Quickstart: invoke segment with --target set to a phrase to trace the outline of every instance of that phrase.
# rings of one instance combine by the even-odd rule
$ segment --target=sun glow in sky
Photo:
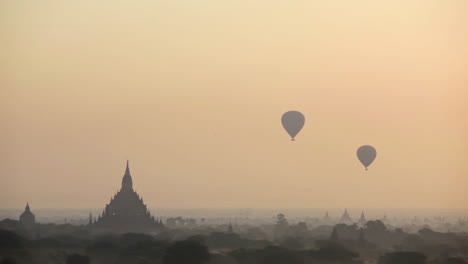
[[[468,0],[309,1],[239,0],[117,1],[2,0],[0,4],[0,208],[22,208],[27,200],[36,208],[66,208],[102,207],[119,188],[126,162],[129,158],[135,188],[151,207],[205,207],[228,208],[381,207],[467,208],[468,178]],[[287,110],[299,110],[306,116],[305,126],[293,143],[280,124],[281,115]],[[377,148],[377,158],[366,173],[356,157],[356,149],[367,143]]]

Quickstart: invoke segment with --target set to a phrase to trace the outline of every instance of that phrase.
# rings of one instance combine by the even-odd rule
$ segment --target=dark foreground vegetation
[[[285,219],[279,219],[276,224],[265,227],[250,227],[240,228],[236,231],[213,227],[204,227],[181,229],[168,229],[157,234],[128,233],[122,234],[99,233],[85,226],[42,224],[34,230],[27,230],[19,222],[7,219],[0,222],[0,264],[14,263],[21,264],[49,263],[58,264],[158,264],[289,264],[316,264],[320,263],[341,264],[351,263],[406,264],[458,264],[467,263],[468,251],[468,235],[464,233],[439,233],[425,227],[416,233],[406,233],[399,229],[389,229],[380,221],[368,221],[364,226],[338,224],[333,226],[321,226],[310,229],[304,224],[289,225]]]

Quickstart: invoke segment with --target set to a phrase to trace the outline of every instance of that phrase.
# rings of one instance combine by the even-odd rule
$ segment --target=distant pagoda
[[[122,186],[119,192],[111,198],[110,203],[106,205],[101,215],[91,224],[91,215],[90,217],[89,226],[96,230],[116,232],[148,232],[161,230],[163,225],[161,220],[157,220],[152,216],[144,203],[142,198],[133,189],[132,177],[131,177],[128,160],[126,168],[122,181]]]
[[[362,211],[361,216],[357,223],[361,225],[363,225],[367,222],[366,218],[364,214],[364,211],[363,213]]]
[[[351,218],[348,213],[347,209],[346,208],[342,216],[339,221],[341,223],[347,224],[351,224],[353,222]]]
[[[329,217],[329,213],[330,212],[326,211],[325,215],[322,220],[323,220],[323,222],[327,223],[331,221],[331,218]]]
[[[19,220],[26,228],[30,228],[34,227],[35,223],[35,216],[31,211],[29,205],[29,203],[28,202],[25,208],[25,211],[20,215]]]

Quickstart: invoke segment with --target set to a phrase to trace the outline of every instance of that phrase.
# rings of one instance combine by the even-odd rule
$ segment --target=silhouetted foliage
[[[77,254],[72,254],[74,255],[69,255],[66,260],[66,264],[89,264],[90,262],[90,260],[88,256]]]
[[[386,231],[387,229],[387,228],[383,222],[379,220],[374,220],[376,221],[370,221],[366,222],[365,226],[367,231],[370,233],[382,233]]]
[[[13,249],[22,248],[24,245],[24,239],[17,234],[13,232],[6,230],[0,230],[0,249]]]
[[[467,264],[468,262],[462,258],[460,257],[451,257],[447,259],[446,263],[449,264]]]
[[[118,250],[119,248],[116,244],[108,241],[97,241],[87,247],[87,251],[93,253],[112,253]]]
[[[424,254],[417,252],[393,252],[385,255],[380,258],[379,263],[380,264],[425,264],[426,262],[426,257]]]
[[[284,215],[278,215],[276,223],[265,223],[255,226],[247,224],[236,225],[236,233],[226,233],[225,224],[221,225],[168,229],[156,234],[129,233],[123,234],[107,234],[84,232],[83,226],[46,224],[38,224],[41,229],[31,230],[23,236],[21,226],[15,221],[11,220],[2,222],[4,226],[19,228],[12,230],[0,227],[0,263],[35,264],[49,263],[54,264],[68,263],[67,258],[71,252],[87,255],[93,264],[171,264],[175,263],[188,264],[199,264],[208,262],[210,264],[238,264],[289,263],[319,264],[328,263],[353,264],[379,260],[381,264],[404,263],[419,264],[464,264],[468,258],[468,234],[461,232],[440,232],[424,226],[411,226],[412,233],[408,233],[406,226],[400,229],[391,226],[387,227],[380,221],[368,221],[365,227],[344,224],[330,225],[322,225],[313,219],[306,219],[307,223],[303,222],[289,224]],[[396,252],[384,255],[390,249]],[[336,235],[331,237],[334,227]],[[213,253],[210,258],[208,247]],[[187,240],[170,243],[185,238]],[[39,231],[41,236],[33,233]]]
[[[339,244],[331,242],[327,244],[325,244],[320,248],[317,250],[313,250],[309,252],[309,255],[313,258],[322,261],[350,261],[354,259],[359,256],[357,254],[345,248]]]
[[[200,264],[205,263],[209,260],[210,256],[207,247],[193,240],[176,241],[168,247],[163,257],[163,264]]]
[[[289,230],[289,224],[284,214],[281,213],[276,216],[276,223],[274,227],[274,236],[277,240],[278,239],[286,235],[288,235],[287,234]]]
[[[208,235],[198,235],[192,236],[187,238],[187,240],[191,240],[196,241],[209,247],[215,249],[235,249],[237,248],[264,247],[272,243],[264,240],[251,240],[240,236],[240,235],[234,233],[214,232]]]
[[[232,256],[221,254],[212,254],[208,263],[209,264],[239,264]]]
[[[58,240],[58,239],[50,237],[47,238],[39,239],[32,241],[31,241],[30,245],[34,247],[43,248],[60,248],[62,245],[61,241]]]
[[[330,241],[331,240],[337,241],[339,238],[338,231],[338,227],[334,227],[332,233],[330,237]]]
[[[290,230],[293,236],[298,237],[303,237],[307,235],[308,231],[307,224],[304,222],[300,222],[298,223],[290,226]]]
[[[147,262],[152,262],[157,259],[158,260],[163,258],[166,249],[168,245],[166,242],[157,240],[144,240],[128,246],[122,249],[119,255],[118,259],[118,263],[137,263],[136,260],[144,260]]]
[[[299,264],[303,263],[302,259],[295,255],[290,251],[277,247],[268,247],[267,250],[266,254],[261,259],[259,263],[260,264],[286,264],[284,263],[291,264]]]
[[[10,258],[6,258],[2,260],[1,259],[0,264],[17,264],[17,263],[14,259]]]
[[[138,243],[139,242],[143,242],[152,241],[153,239],[153,237],[149,235],[140,233],[126,233],[121,236],[119,241],[122,246],[127,246]]]
[[[293,252],[287,249],[275,246],[269,246],[262,249],[241,249],[235,250],[231,252],[231,256],[236,259],[238,263],[243,264],[257,263],[266,264],[277,264],[290,263],[294,264],[299,263],[303,263],[300,257],[295,255]]]
[[[215,232],[208,236],[204,239],[206,242],[208,246],[213,247],[228,248],[232,248],[241,247],[244,243],[243,239],[241,239],[239,235],[232,233],[227,233]],[[202,242],[204,241],[199,241]]]
[[[287,237],[280,241],[279,245],[286,248],[298,250],[304,248],[304,243],[302,239],[298,237]]]

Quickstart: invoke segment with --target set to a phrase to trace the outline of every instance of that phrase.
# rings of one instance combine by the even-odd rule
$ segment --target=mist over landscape
[[[280,212],[286,214],[293,222],[312,221],[323,218],[328,210],[328,212],[331,218],[339,219],[343,213],[345,209],[338,209],[334,208],[328,209],[323,208],[317,209],[289,209],[283,208],[267,209],[263,208],[227,209],[210,209],[202,208],[184,209],[162,208],[150,208],[149,210],[155,213],[165,219],[176,216],[187,218],[194,218],[200,221],[203,217],[207,222],[218,223],[225,223],[230,221],[238,223],[274,223],[276,215]],[[365,212],[366,217],[370,219],[381,219],[385,216],[391,221],[400,222],[400,225],[408,224],[415,220],[422,222],[426,219],[443,218],[448,222],[456,223],[459,220],[465,218],[468,214],[468,209],[365,209],[347,208],[351,216],[358,220],[362,212]],[[89,209],[35,209],[36,217],[36,222],[62,224],[66,223],[87,224],[88,220],[89,214],[98,215],[102,210],[102,208],[93,208]],[[17,218],[24,210],[22,209],[0,209],[0,218]]]

